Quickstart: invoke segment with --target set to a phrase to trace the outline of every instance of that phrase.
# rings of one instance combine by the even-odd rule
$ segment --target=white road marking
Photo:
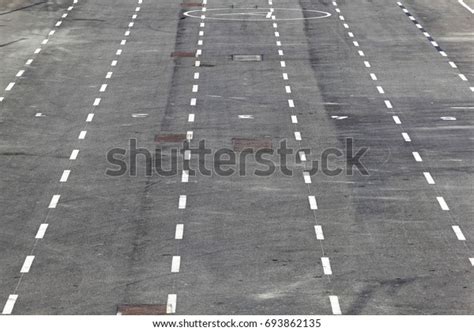
[[[112,77],[113,73],[114,72],[109,72],[107,73],[105,78],[108,79],[110,79]]]
[[[111,66],[116,66],[118,62],[117,60],[113,60],[111,63]]]
[[[344,16],[340,15],[339,18],[340,20],[344,21],[345,20]]]
[[[199,72],[195,72],[197,73],[194,73],[194,79],[197,80],[198,80],[200,75]]]
[[[445,117],[440,117],[441,120],[446,121],[456,121],[457,119],[456,117],[448,116],[443,116]]]
[[[177,295],[175,294],[169,294],[167,300],[167,314],[172,314],[176,313]]]
[[[26,65],[31,65],[33,61],[33,59],[28,59],[25,64]]]
[[[98,106],[100,104],[101,100],[101,98],[95,98],[93,105],[94,106]]]
[[[284,56],[283,50],[279,49],[278,52],[279,56]]]
[[[185,150],[184,153],[184,159],[186,160],[190,160],[191,158],[191,151],[189,150]]]
[[[122,49],[118,49],[116,52],[116,56],[117,54],[118,56],[122,54]]]
[[[416,24],[416,27],[419,29],[423,29],[423,28],[420,24]]]
[[[335,9],[335,10],[337,13],[341,13],[340,9],[338,8]]]
[[[188,140],[192,140],[193,138],[193,131],[187,131],[186,138]]]
[[[323,270],[325,275],[332,275],[332,271],[329,258],[327,257],[321,257],[322,267],[323,265]]]
[[[354,38],[354,34],[352,32],[348,32],[349,37]]]
[[[463,74],[459,74],[459,77],[464,81],[468,81],[467,77]]]
[[[364,63],[365,67],[370,68],[371,66],[370,62],[368,61],[364,61]]]
[[[200,25],[201,28],[204,28],[205,27],[205,23],[203,22],[201,22]]]
[[[294,133],[295,138],[297,141],[301,141],[302,140],[301,133],[297,131],[295,132]]]
[[[389,100],[385,100],[384,102],[387,108],[389,109],[393,109],[393,105],[392,104]]]
[[[286,93],[290,94],[291,92],[291,87],[289,86],[285,86],[285,89]]]
[[[292,99],[289,99],[288,102],[288,104],[290,108],[294,108],[295,107],[294,102]]]
[[[12,312],[15,304],[18,297],[18,295],[14,294],[9,295],[9,296],[5,305],[2,312],[3,315],[10,315]]]
[[[466,239],[459,226],[455,225],[453,226],[452,227],[452,228],[456,235],[458,240],[463,241],[467,240]]]
[[[139,7],[136,7],[135,11],[138,12],[140,11],[141,7],[137,6]]]
[[[134,22],[130,22],[128,26],[130,28],[134,26]]]
[[[238,115],[238,118],[241,119],[254,119],[254,116],[252,115]]]
[[[15,84],[14,82],[10,82],[5,89],[5,91],[11,91]]]
[[[122,46],[126,44],[126,40],[124,39],[125,40],[121,40],[120,46],[121,44]]]
[[[337,296],[329,296],[331,306],[333,314],[336,315],[340,315],[342,314],[339,303],[339,300]]]
[[[190,103],[191,106],[196,106],[196,102],[197,102],[196,98],[191,98]]]
[[[195,118],[195,115],[193,114],[189,114],[188,117],[188,122],[194,122]]]
[[[200,67],[200,61],[195,61],[195,67]]]
[[[315,225],[314,227],[317,241],[318,240],[324,240],[324,236],[322,228],[322,226],[318,225]]]
[[[282,75],[284,80],[288,80],[289,78],[288,79],[288,74],[287,73],[283,73]]]
[[[35,238],[38,239],[43,239],[46,231],[48,227],[48,224],[44,224],[46,223],[40,225],[36,235]]]
[[[413,156],[416,161],[417,162],[421,162],[423,161],[419,153],[417,152],[412,152],[412,154]]]
[[[382,86],[377,86],[377,89],[380,94],[385,94],[385,92]]]
[[[474,9],[472,8],[463,1],[465,0],[458,0],[459,4],[460,4],[465,8],[472,14],[474,14]]]
[[[201,40],[198,40],[197,45],[202,46],[203,44],[203,40],[199,39]]]
[[[437,42],[435,41],[431,41],[431,43],[434,47],[438,47],[439,46]]]
[[[175,239],[178,240],[182,240],[183,238],[184,229],[184,225],[182,224],[177,224],[176,226],[175,235]]]
[[[474,258],[469,258],[471,265],[474,266]]]
[[[274,33],[275,37],[279,37],[280,36],[278,31],[275,31]]]
[[[358,53],[361,57],[365,57],[365,53],[361,50],[359,50]]]
[[[280,61],[281,68],[282,66],[283,68],[286,67],[286,62],[284,61]]]
[[[34,54],[37,54],[41,52],[41,48],[37,48],[34,52]]]
[[[88,131],[81,131],[78,137],[78,139],[82,140],[85,139],[87,132]]]
[[[428,184],[433,185],[435,184],[435,182],[432,176],[429,172],[423,172],[425,178],[428,183]]]
[[[182,176],[181,180],[183,183],[187,183],[189,180],[189,171],[187,170],[183,170],[182,172]]]
[[[186,207],[187,200],[187,196],[185,195],[180,195],[179,197],[178,208],[181,209],[185,209]]]
[[[398,116],[394,116],[392,117],[395,123],[397,124],[401,124],[401,121]]]
[[[303,170],[303,174],[304,182],[307,184],[311,184],[312,182],[311,177],[309,173],[310,172],[304,171]]]
[[[199,36],[204,36],[204,31],[202,30],[200,31],[199,32]]]
[[[276,41],[276,45],[278,46],[282,46],[282,45],[281,41]]]
[[[438,52],[440,53],[440,55],[444,56],[442,57],[447,57],[447,53],[443,51]]]
[[[303,160],[303,162],[307,161],[306,155],[304,151],[300,151],[299,154],[299,156],[302,162]]]
[[[423,33],[425,36],[426,37],[428,38],[431,37],[429,33],[426,32]]]
[[[19,70],[17,74],[16,73],[16,77],[20,77],[24,74],[25,70]]]
[[[198,91],[198,87],[199,89],[198,85],[193,85],[192,90],[193,93],[197,93]]]
[[[60,179],[60,182],[64,183],[67,182],[68,179],[71,172],[71,170],[64,170]]]
[[[61,26],[62,22],[63,21],[56,21],[58,22],[54,25],[57,27]]]
[[[53,196],[48,207],[49,209],[53,209],[56,208],[60,198],[60,195],[53,195]]]
[[[278,24],[277,23],[273,23],[273,26],[275,29],[278,28]]]
[[[450,66],[453,68],[457,68],[457,66],[453,61],[449,61]]]
[[[315,196],[308,196],[308,200],[310,205],[310,209],[312,210],[316,210],[318,209],[317,202]]]
[[[105,92],[107,87],[107,84],[102,84],[100,88],[99,92]]]
[[[20,271],[20,273],[27,273],[29,272],[33,262],[35,258],[36,257],[31,255],[26,257],[24,262]]]
[[[47,34],[50,36],[54,35],[55,31],[56,30],[52,30]]]
[[[357,41],[353,41],[354,46],[356,47],[360,47],[359,43]]]
[[[70,156],[70,160],[76,160],[79,152],[80,151],[76,149],[74,150],[73,150]]]
[[[440,206],[443,211],[448,211],[450,210],[444,198],[442,197],[437,197],[437,200]]]
[[[403,132],[402,133],[403,139],[407,142],[411,142],[411,138],[410,137],[408,134],[409,133]]]
[[[372,80],[377,81],[378,80],[376,75],[374,73],[370,73],[370,76]]]
[[[196,57],[200,57],[198,56],[202,55],[202,50],[201,49],[197,49],[196,52],[195,58]]]
[[[297,124],[298,122],[297,116],[295,115],[291,115],[291,120],[293,124]]]
[[[94,117],[94,113],[89,113],[86,119],[86,122],[92,122],[92,121]]]
[[[349,25],[345,23],[343,24],[344,28],[349,29]]]
[[[181,257],[179,256],[173,256],[172,260],[171,271],[173,273],[177,273],[179,272],[180,268]]]
[[[127,30],[124,34],[125,36],[129,36],[130,34],[130,30]]]

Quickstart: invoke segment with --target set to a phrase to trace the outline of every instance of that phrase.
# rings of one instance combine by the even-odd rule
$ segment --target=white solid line
[[[176,311],[177,295],[175,294],[170,294],[168,295],[167,304],[167,314],[174,314]]]
[[[423,161],[419,153],[417,152],[412,152],[412,154],[413,156],[416,161],[417,162],[421,162]]]
[[[474,9],[473,9],[468,5],[463,1],[465,0],[458,0],[459,4],[460,4],[465,8],[472,14],[474,14]]]
[[[374,73],[370,73],[370,76],[372,80],[377,81],[378,80],[376,75]]]
[[[184,209],[186,208],[187,196],[185,195],[180,195],[179,198],[178,209]]]
[[[298,122],[297,116],[295,115],[291,115],[291,120],[293,124],[297,124]]]
[[[195,115],[193,114],[189,114],[188,117],[188,122],[194,122],[195,118]]]
[[[310,172],[304,171],[303,170],[303,174],[304,182],[307,184],[311,184],[312,182],[311,177],[309,173]]]
[[[73,150],[70,156],[70,160],[76,160],[79,152],[80,151],[76,149],[74,150]]]
[[[403,139],[407,142],[411,142],[411,138],[410,137],[408,134],[409,133],[403,132],[402,133]]]
[[[173,256],[172,261],[171,272],[174,273],[178,273],[180,269],[181,256]]]
[[[16,74],[16,77],[20,77],[24,74],[25,70],[21,70],[17,72],[19,73]]]
[[[435,182],[432,176],[429,172],[423,172],[425,178],[428,183],[428,184],[433,185],[435,184]]]
[[[310,209],[313,210],[317,210],[318,208],[315,196],[308,196],[308,200],[310,205]]]
[[[88,131],[81,131],[78,137],[78,139],[82,140],[85,139],[87,132]]]
[[[102,84],[99,91],[101,92],[105,92],[107,87],[107,84]]]
[[[9,295],[9,296],[5,305],[2,312],[3,315],[8,315],[12,313],[14,306],[18,297],[18,295],[14,294]]]
[[[180,240],[183,239],[184,227],[184,225],[182,224],[178,224],[176,225],[175,238],[176,240]]]
[[[86,122],[92,122],[92,121],[94,117],[94,113],[89,113],[86,119]]]
[[[193,93],[197,93],[198,91],[198,87],[199,89],[198,85],[193,85],[192,90]]]
[[[364,63],[365,67],[370,68],[371,66],[370,62],[368,61],[364,61]]]
[[[318,225],[315,225],[314,227],[317,241],[318,240],[324,240],[324,236],[322,228],[322,226]]]
[[[48,207],[49,209],[53,209],[56,208],[60,198],[60,195],[53,195],[53,196]]]
[[[64,170],[60,179],[60,182],[64,183],[65,181],[66,183],[71,172],[71,170]]]
[[[187,183],[189,180],[189,171],[187,170],[183,170],[182,173],[182,180],[180,180],[184,183]]]
[[[95,98],[93,105],[94,106],[98,106],[100,104],[101,100],[101,98]]]
[[[288,79],[288,74],[287,73],[283,73],[282,75],[284,80],[288,80],[289,78]]]
[[[109,72],[107,73],[105,78],[108,79],[110,79],[112,76],[113,72]]]
[[[289,99],[288,102],[290,108],[294,108],[295,107],[294,102],[292,99]]]
[[[393,107],[392,103],[388,100],[385,100],[384,102],[386,106],[388,109],[392,109]]]
[[[398,116],[393,116],[393,119],[396,124],[401,124],[401,121]]]
[[[10,82],[6,88],[4,89],[7,91],[11,91],[15,84],[14,82]]]
[[[329,258],[327,257],[321,257],[322,267],[323,265],[323,270],[325,275],[332,275],[332,271]]]
[[[340,315],[342,314],[339,303],[339,300],[337,296],[329,296],[331,306],[333,314],[336,315]]]
[[[285,86],[285,89],[286,93],[290,94],[291,92],[291,87],[289,86]]]
[[[27,273],[29,272],[35,257],[36,256],[27,256],[25,259],[24,263],[21,268],[20,273]]]
[[[452,227],[452,228],[456,235],[458,240],[463,241],[467,240],[466,239],[459,226],[455,225],[453,226]]]
[[[444,198],[442,197],[437,197],[437,200],[440,206],[443,211],[448,211],[450,210]]]
[[[377,86],[377,89],[380,94],[385,94],[385,92],[382,86]]]
[[[39,227],[39,228],[35,237],[37,239],[43,239],[46,231],[48,227],[48,224],[41,224]]]
[[[295,132],[294,133],[295,138],[297,141],[301,141],[302,140],[301,133],[297,131]]]

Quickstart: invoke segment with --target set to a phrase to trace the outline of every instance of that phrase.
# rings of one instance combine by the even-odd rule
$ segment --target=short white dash
[[[288,74],[287,73],[283,73],[282,75],[284,80],[288,80],[289,78],[288,79]]]
[[[179,272],[180,268],[181,257],[179,256],[173,256],[172,260],[171,271],[173,273],[177,273]]]
[[[122,46],[126,44],[126,40],[121,40],[120,46],[121,44]]]
[[[24,74],[25,70],[19,70],[17,74],[16,73],[16,77],[20,77]]]
[[[345,20],[344,16],[340,15],[339,18],[340,20],[344,21]]]
[[[423,26],[419,24],[416,24],[416,27],[419,29],[423,29]]]
[[[454,62],[450,61],[449,62],[450,66],[453,68],[457,68],[457,66]]]
[[[280,61],[281,68],[282,66],[283,68],[286,67],[286,62],[284,61]]]
[[[300,151],[299,154],[299,156],[302,162],[303,160],[303,162],[307,161],[306,155],[304,151]]]
[[[279,49],[278,51],[278,55],[280,56],[284,56],[283,50]]]
[[[360,47],[359,43],[357,41],[353,41],[354,46],[356,47]]]
[[[439,51],[439,54],[444,57],[447,57],[447,53],[443,51]]]
[[[317,202],[315,196],[308,196],[308,200],[310,205],[310,209],[312,210],[316,210],[318,209]]]
[[[200,67],[200,61],[195,61],[195,67]]]
[[[198,40],[197,45],[202,46],[203,44],[203,40],[199,39],[201,40]]]
[[[191,98],[190,103],[191,106],[196,106],[197,101],[196,98]]]
[[[301,133],[297,131],[295,132],[294,133],[295,138],[297,141],[301,141],[302,140]]]
[[[385,92],[382,86],[377,86],[377,89],[380,94],[385,94]]]
[[[41,48],[37,48],[34,52],[34,54],[37,54],[41,52]]]
[[[345,23],[343,24],[344,28],[349,29],[349,25]]]
[[[474,266],[474,258],[469,258],[469,260],[472,266]]]
[[[285,89],[286,93],[290,94],[291,92],[291,87],[289,86],[285,86]]]
[[[201,49],[197,49],[196,52],[195,57],[198,57],[202,55],[202,50]]]
[[[194,79],[197,80],[199,79],[200,75],[200,74],[201,73],[198,72],[194,73]]]
[[[321,257],[322,267],[323,265],[323,270],[325,275],[332,275],[332,271],[329,258],[327,257]]]
[[[434,47],[438,47],[439,46],[437,42],[435,41],[431,41],[431,43]]]
[[[395,123],[397,124],[401,124],[401,121],[398,116],[394,116],[392,117]]]
[[[175,235],[175,239],[179,240],[183,239],[184,227],[184,225],[182,224],[177,224],[176,226]]]
[[[134,20],[139,16],[137,14],[133,14],[132,17],[133,21]]]
[[[111,63],[111,66],[116,66],[118,62],[117,60],[113,60]]]
[[[55,30],[51,30],[48,34],[50,36],[54,35],[55,34]]]
[[[50,203],[48,207],[49,209],[53,209],[56,208],[60,198],[60,195],[53,195],[53,197],[51,199]]]
[[[61,26],[62,22],[63,21],[59,21],[54,25],[57,27]]]
[[[181,181],[184,183],[187,183],[189,180],[189,171],[187,170],[183,170],[182,173]]]
[[[180,209],[184,209],[186,208],[187,196],[185,195],[180,195],[179,197],[178,208]]]
[[[65,18],[69,15],[66,13],[65,13],[60,17]]]
[[[295,115],[291,115],[291,120],[293,124],[297,124],[298,122],[297,116]]]
[[[192,90],[193,93],[197,93],[198,91],[198,85],[193,85]]]
[[[127,30],[124,34],[125,36],[129,36],[131,32],[129,31],[131,30]]]
[[[166,313],[168,314],[172,314],[176,313],[177,295],[175,294],[169,294],[167,300],[167,309]]]
[[[431,174],[429,173],[431,172],[423,172],[425,178],[428,183],[428,184],[433,185],[435,184],[435,182]]]
[[[189,114],[188,117],[188,122],[194,122],[195,118],[195,115],[193,114]]]
[[[43,239],[46,231],[48,227],[48,224],[44,224],[46,223],[40,225],[36,235],[35,238],[38,239]]]
[[[93,105],[94,106],[98,106],[100,104],[101,100],[101,98],[95,98]]]
[[[304,171],[303,174],[304,182],[307,184],[311,184],[312,182],[311,177],[309,173],[310,172]]]
[[[340,315],[342,314],[341,309],[339,304],[339,300],[337,296],[329,296],[331,306],[332,310],[332,313],[335,315]]]
[[[275,37],[279,37],[280,35],[278,31],[275,31],[274,33]]]
[[[122,53],[122,49],[118,49],[116,52],[116,55],[121,55]]]
[[[276,45],[278,46],[282,46],[282,45],[281,41],[276,41]]]
[[[10,82],[6,88],[4,89],[7,91],[11,91],[15,84],[14,82]]]
[[[457,239],[461,241],[465,241],[466,239],[464,235],[459,226],[455,225],[453,226],[452,227],[452,228],[454,232],[456,235]]]
[[[364,57],[365,55],[365,53],[361,50],[359,50],[358,53],[361,57]]]
[[[422,162],[422,159],[419,153],[417,152],[412,152],[412,154],[416,162]]]
[[[5,305],[2,312],[3,315],[10,315],[12,312],[15,304],[18,297],[18,295],[14,294],[9,295],[9,296]]]
[[[348,32],[349,37],[354,38],[354,34],[352,32]]]
[[[79,150],[75,149],[76,150],[73,150],[70,156],[70,160],[76,160],[79,153]]]
[[[364,61],[364,63],[365,67],[370,68],[371,66],[370,62],[368,61]]]
[[[33,262],[35,258],[36,257],[31,255],[26,257],[24,262],[20,271],[20,273],[27,273],[29,272]]]
[[[33,59],[28,59],[25,64],[26,65],[31,65],[33,61]]]
[[[402,136],[405,141],[407,142],[411,142],[411,139],[408,133],[404,132],[402,132]]]
[[[374,73],[370,73],[370,76],[372,80],[377,81],[378,80],[376,75]]]
[[[393,106],[391,102],[389,101],[391,100],[384,100],[384,102],[387,108],[389,109],[393,109]]]
[[[88,131],[81,131],[78,137],[78,139],[82,140],[85,139],[87,132]]]
[[[193,138],[193,131],[187,131],[186,135],[186,139],[188,140],[192,140]]]
[[[108,79],[110,79],[112,77],[113,73],[114,72],[109,72],[107,73],[105,78]]]
[[[199,32],[199,36],[204,36],[204,31],[202,30],[200,31]]]
[[[130,28],[134,26],[134,22],[130,22],[128,26]]]
[[[70,175],[71,171],[72,170],[64,170],[60,179],[60,182],[63,183],[67,182],[68,179]]]
[[[191,151],[189,150],[185,150],[184,153],[184,160],[190,160],[191,158]]]
[[[105,92],[107,87],[107,84],[102,84],[99,91],[101,92]]]
[[[464,81],[468,81],[467,77],[463,74],[459,74],[459,77]]]
[[[316,238],[318,240],[324,240],[324,236],[322,228],[322,226],[318,225],[316,225],[314,226]]]
[[[450,210],[444,198],[442,197],[437,197],[437,200],[440,206],[443,211],[448,211]]]
[[[200,25],[201,28],[204,28],[205,27],[205,23],[203,22],[201,22]]]
[[[288,102],[288,104],[290,108],[294,108],[295,107],[294,102],[292,99],[289,99]]]

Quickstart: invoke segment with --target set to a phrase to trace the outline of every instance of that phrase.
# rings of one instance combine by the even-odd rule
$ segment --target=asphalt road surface
[[[228,1],[114,0],[0,1],[0,307],[4,314],[122,314],[121,305],[145,305],[156,312],[182,314],[473,314],[474,223],[473,140],[474,116],[474,0],[448,0],[354,0],[262,0]],[[170,168],[175,148],[180,148],[175,174],[147,173],[158,161]],[[133,162],[133,143],[140,148],[135,168]],[[263,174],[254,171],[268,168],[272,161],[274,172]],[[212,171],[191,171],[199,165],[205,165]],[[215,168],[235,169],[234,174],[224,174]],[[118,175],[118,165],[127,164],[127,170]],[[214,160],[218,150],[225,156]],[[266,164],[259,159],[265,150]],[[286,150],[276,154],[283,142]],[[213,154],[201,155],[207,147]]]

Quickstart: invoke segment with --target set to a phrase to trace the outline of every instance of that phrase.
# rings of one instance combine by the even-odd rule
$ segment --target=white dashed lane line
[[[14,306],[18,298],[18,295],[14,294],[9,295],[9,296],[5,305],[2,312],[3,315],[8,315],[12,313]]]
[[[465,241],[466,239],[459,226],[455,225],[453,225],[452,228],[456,236],[459,241]]]
[[[184,209],[186,208],[187,200],[187,196],[185,195],[180,195],[179,198],[178,205],[178,209]]]
[[[183,239],[184,231],[184,225],[182,224],[177,224],[176,226],[175,235],[175,239],[177,240],[181,240]]]
[[[173,256],[172,261],[171,268],[171,272],[174,273],[178,273],[180,271],[181,257],[179,256]]]
[[[340,315],[342,314],[341,309],[339,304],[339,300],[337,296],[329,296],[331,306],[332,310],[332,313],[335,315]]]
[[[322,257],[321,260],[324,274],[327,275],[332,275],[332,269],[330,263],[330,259],[327,257]]]
[[[443,211],[449,211],[450,209],[445,200],[443,197],[438,197],[436,198],[440,206]]]
[[[50,209],[54,209],[56,208],[58,203],[60,199],[60,195],[59,194],[57,195],[53,195],[53,196],[48,207]]]
[[[70,175],[71,171],[72,170],[64,170],[60,179],[60,182],[63,183],[67,182],[68,179]]]
[[[167,305],[167,314],[172,314],[176,313],[177,295],[175,294],[168,294]]]
[[[36,235],[35,234],[35,239],[43,239],[45,234],[48,227],[48,226],[49,225],[44,223],[40,225]]]
[[[74,149],[71,153],[70,158],[68,159],[72,160],[76,160],[79,153],[79,150],[78,149]]]
[[[31,255],[26,257],[24,262],[21,268],[20,273],[27,273],[29,272],[33,262],[35,258],[36,257]]]
[[[324,236],[322,226],[318,225],[316,225],[314,226],[316,238],[318,240],[324,240]]]

